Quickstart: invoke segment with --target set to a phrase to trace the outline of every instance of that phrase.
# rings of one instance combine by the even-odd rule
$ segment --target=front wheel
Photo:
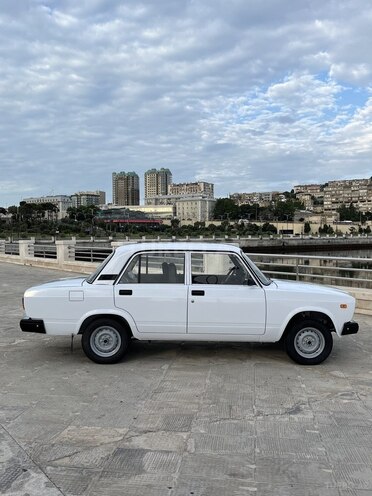
[[[321,363],[328,357],[332,350],[333,344],[333,340],[330,330],[322,323],[315,320],[304,320],[294,325],[287,334],[285,341],[286,350],[290,358],[296,362],[303,365],[316,365]]]
[[[82,348],[88,358],[97,363],[104,364],[110,364],[115,363],[121,360],[128,348],[130,340],[127,332],[120,323],[113,319],[98,319],[89,324],[82,336]]]

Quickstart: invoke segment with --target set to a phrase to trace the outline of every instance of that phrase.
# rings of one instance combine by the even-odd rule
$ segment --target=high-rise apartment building
[[[160,195],[168,195],[168,188],[172,183],[172,174],[169,169],[161,168],[160,170],[152,169],[145,172],[144,176],[145,198],[146,204],[148,198]]]
[[[115,173],[117,172],[112,173],[113,202],[114,205],[139,205],[140,196],[139,183],[139,176],[134,172],[122,172]]]

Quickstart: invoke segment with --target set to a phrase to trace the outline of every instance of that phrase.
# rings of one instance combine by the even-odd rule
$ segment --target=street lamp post
[[[286,233],[288,236],[288,219],[290,216],[290,214],[283,214],[286,218],[286,229],[287,233]]]

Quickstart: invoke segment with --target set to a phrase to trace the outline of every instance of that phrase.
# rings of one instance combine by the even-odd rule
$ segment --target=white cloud
[[[168,166],[176,181],[202,179],[215,181],[218,195],[241,189],[289,189],[293,183],[353,176],[369,176],[371,159],[371,73],[372,69],[371,34],[372,7],[359,0],[297,2],[273,0],[262,3],[233,0],[228,3],[221,1],[165,0],[161,2],[128,0],[125,5],[113,0],[33,0],[28,3],[16,0],[0,7],[0,165],[3,174],[20,185],[15,191],[8,182],[1,189],[0,204],[15,203],[28,194],[69,193],[84,189],[111,189],[111,171],[136,169],[140,175],[148,168]]]

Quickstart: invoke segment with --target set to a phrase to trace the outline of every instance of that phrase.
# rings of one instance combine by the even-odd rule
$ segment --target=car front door
[[[265,292],[253,279],[244,263],[236,253],[217,252],[199,252],[191,253],[191,278],[188,297],[189,302],[188,309],[188,334],[225,335],[233,336],[250,335],[260,335],[265,333],[266,307]]]
[[[131,315],[136,324],[138,331],[142,333],[186,334],[187,304],[187,287],[185,283],[185,254],[180,252],[145,252],[136,255],[127,265],[118,282],[114,287],[114,294],[115,306],[123,309]]]

